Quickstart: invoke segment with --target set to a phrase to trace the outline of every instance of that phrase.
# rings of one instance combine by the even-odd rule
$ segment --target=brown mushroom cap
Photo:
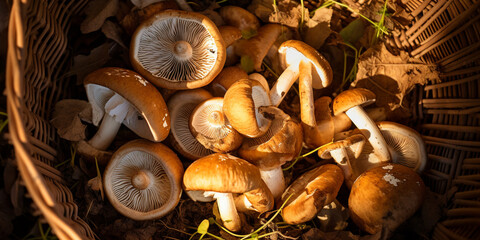
[[[218,29],[225,43],[226,48],[227,47],[231,45],[242,37],[242,35],[241,30],[236,27],[232,26],[224,25],[223,26],[219,26]]]
[[[342,92],[334,98],[333,111],[335,116],[345,112],[349,109],[356,106],[366,106],[374,102],[375,102],[376,98],[375,94],[371,91],[367,89],[361,88],[350,89]]]
[[[202,157],[213,153],[213,151],[207,149],[199,142],[195,138],[190,131],[189,126],[189,121],[191,113],[196,106],[203,101],[213,97],[209,92],[201,88],[196,89],[184,90],[176,92],[168,101],[167,105],[169,109],[171,117],[171,130],[168,139],[169,142],[172,147],[183,156],[192,161]]]
[[[303,132],[299,123],[295,121],[288,115],[278,108],[272,106],[260,108],[259,113],[267,115],[272,120],[272,124],[265,134],[257,138],[246,139],[238,151],[239,156],[257,166],[261,169],[271,169],[283,165],[285,162],[293,160],[298,155],[302,148]]]
[[[183,165],[174,152],[164,145],[160,143],[155,143],[142,139],[138,139],[126,143],[115,152],[107,166],[104,173],[104,180],[105,192],[112,205],[122,214],[135,220],[146,220],[159,218],[165,215],[175,208],[180,199],[182,189],[181,184],[183,173]]]
[[[325,164],[327,165],[322,165],[304,174],[294,181],[285,191],[282,196],[282,200],[278,205],[283,204],[288,199],[281,213],[284,221],[290,224],[299,224],[310,220],[315,217],[318,212],[326,205],[334,201],[343,182],[343,174],[341,169],[337,166],[333,164]]]
[[[258,199],[251,204],[262,205],[261,209],[266,209],[270,210],[273,206],[273,197],[262,180],[258,168],[244,160],[229,154],[215,153],[196,160],[186,169],[183,180],[185,190],[202,191],[210,191],[224,193],[237,193],[242,194],[254,191],[259,191],[258,188],[263,188],[261,199]]]
[[[423,201],[425,193],[425,186],[419,175],[410,168],[396,164],[386,164],[371,169],[363,173],[353,184],[349,198],[349,207],[352,219],[356,225],[370,234],[374,234],[382,230],[388,234],[395,230],[398,226],[413,215],[420,207]]]
[[[245,9],[237,6],[225,6],[220,8],[219,12],[221,16],[227,25],[233,26],[239,28],[243,35],[248,36],[252,36],[256,34],[257,29],[260,27],[260,23],[256,16]]]
[[[313,48],[307,44],[301,41],[295,40],[290,40],[283,42],[278,51],[279,52],[281,64],[284,69],[291,65],[298,65],[302,59],[303,60],[312,63],[311,73],[312,79],[312,84],[313,88],[318,89],[324,88],[330,85],[332,81],[333,77],[333,73],[330,66],[325,58]]]
[[[209,84],[224,66],[226,55],[226,46],[220,33],[214,23],[204,15],[193,12],[188,12],[177,10],[166,10],[153,16],[142,23],[137,29],[133,35],[130,50],[130,57],[133,68],[135,69],[154,84],[162,88],[179,89],[187,89],[198,88]]]
[[[243,136],[234,129],[233,128],[228,121],[223,112],[223,97],[215,97],[206,100],[198,104],[197,106],[190,115],[189,126],[191,132],[200,143],[207,148],[215,152],[229,152],[235,150],[242,144]]]
[[[251,138],[263,135],[268,129],[270,125],[270,121],[262,115],[258,113],[258,108],[262,106],[270,106],[270,99],[267,90],[256,80],[243,79],[234,83],[227,91],[224,97],[224,102],[223,111],[232,126],[241,134]]]
[[[209,85],[210,92],[211,92],[213,96],[218,97],[223,97],[231,85],[237,81],[243,79],[247,79],[248,75],[244,70],[239,67],[235,66],[231,66],[229,67],[225,67]]]
[[[249,62],[253,64],[253,69],[245,69],[246,71],[249,70],[262,71],[262,63],[265,56],[267,55],[268,51],[273,44],[281,33],[282,31],[282,26],[278,24],[266,24],[259,28],[257,35],[251,38],[247,39],[240,39],[233,45],[235,54],[241,57],[245,61]]]
[[[110,67],[98,69],[85,77],[84,83],[88,97],[93,109],[92,113],[93,123],[97,126],[104,114],[105,97],[111,97],[115,92],[128,101],[137,111],[138,115],[127,117],[122,123],[141,137],[156,142],[162,141],[168,136],[170,129],[170,117],[168,109],[162,96],[156,88],[137,73],[133,71],[121,68]]]

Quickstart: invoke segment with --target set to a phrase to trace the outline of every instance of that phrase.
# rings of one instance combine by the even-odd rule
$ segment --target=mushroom
[[[410,168],[397,164],[382,164],[361,174],[352,186],[348,202],[351,217],[355,224],[368,233],[373,234],[382,231],[383,237],[387,238],[398,226],[413,215],[420,207],[423,201],[425,194],[425,186],[420,176]]]
[[[270,91],[270,98],[273,106],[278,106],[290,88],[300,75],[302,80],[299,82],[300,86],[304,91],[300,90],[301,97],[301,101],[309,104],[310,105],[303,106],[301,111],[310,116],[314,116],[313,107],[313,96],[312,87],[316,89],[324,88],[330,85],[332,78],[332,70],[327,60],[314,49],[305,43],[297,40],[289,40],[282,43],[278,51],[280,56],[281,64],[284,69],[283,73],[279,77],[277,81]],[[310,119],[305,124],[314,126],[315,122],[314,119]],[[304,121],[302,116],[302,122]]]
[[[195,138],[205,147],[215,152],[222,152],[224,153],[232,151],[236,149],[242,144],[243,136],[232,127],[224,115],[223,110],[223,97],[215,97],[204,101],[197,105],[197,106],[190,115],[189,126],[190,130]]]
[[[219,12],[221,16],[227,25],[233,26],[239,29],[244,37],[244,38],[248,38],[257,35],[257,30],[260,26],[260,23],[256,16],[251,13],[245,9],[237,6],[225,6],[220,8]]]
[[[259,82],[264,88],[268,93],[270,88],[267,81],[263,75],[259,73],[252,73],[248,75],[248,79],[255,80]]]
[[[248,75],[244,70],[239,67],[235,66],[231,66],[229,67],[225,67],[216,77],[209,85],[209,89],[212,94],[216,97],[223,97],[225,94],[227,90],[232,84],[241,79],[247,79]]]
[[[225,66],[229,66],[234,65],[238,61],[238,57],[235,53],[233,44],[242,37],[242,35],[241,30],[236,27],[232,26],[224,25],[218,27],[220,33],[225,43],[226,49],[226,59]]]
[[[202,87],[210,83],[221,70],[224,66],[226,55],[226,47],[218,29],[212,21],[202,14],[177,10],[165,10],[144,21],[137,29],[133,35],[131,42],[130,53],[130,58],[133,68],[158,87],[173,89],[189,89]]]
[[[285,191],[282,196],[281,201],[277,205],[285,204],[281,214],[284,221],[289,224],[298,224],[306,222],[312,219],[322,210],[324,206],[329,204],[334,201],[343,182],[343,174],[341,169],[337,166],[333,164],[326,164],[315,168],[305,173],[295,180]]]
[[[272,193],[275,199],[281,196],[285,188],[285,184],[283,172],[281,166],[288,161],[290,161],[297,157],[302,148],[303,136],[303,132],[300,124],[293,120],[290,116],[286,114],[280,109],[272,106],[259,108],[259,114],[263,114],[272,121],[271,126],[265,134],[257,138],[245,139],[243,144],[238,150],[239,156],[255,165],[259,168],[262,178]]]
[[[360,134],[354,134],[345,139],[337,141],[331,144],[323,146],[318,150],[318,156],[323,159],[328,159],[333,158],[343,171],[346,185],[350,188],[355,180],[362,172],[358,173],[355,168],[352,168],[352,163],[356,161],[359,157],[363,150],[364,145],[366,141],[364,136]]]
[[[168,139],[169,142],[172,147],[183,156],[192,161],[202,157],[213,153],[214,152],[206,148],[199,142],[195,138],[192,134],[189,128],[189,123],[190,115],[197,105],[203,101],[213,97],[209,92],[201,88],[196,89],[182,90],[177,92],[168,100],[167,105],[170,112],[171,120],[171,130]]]
[[[100,125],[95,135],[87,142],[81,141],[79,145],[79,151],[90,156],[89,150],[93,148],[99,150],[106,150],[114,139],[122,123],[138,135],[143,138],[156,142],[163,141],[167,136],[170,130],[170,116],[166,105],[162,96],[156,88],[138,74],[132,71],[125,69],[113,67],[99,69],[86,76],[84,83],[88,99],[92,106],[92,123],[97,126]],[[100,159],[103,164],[105,159]]]
[[[227,91],[224,96],[223,111],[233,128],[243,135],[252,138],[261,136],[267,131],[271,123],[271,121],[263,116],[264,115],[258,113],[258,108],[262,106],[270,106],[270,99],[268,96],[268,91],[258,81],[246,79],[242,79],[234,83]]]
[[[378,157],[378,162],[391,162],[391,157],[386,142],[380,131],[376,125],[367,114],[362,107],[370,104],[374,102],[376,95],[368,89],[360,88],[345,90],[335,97],[333,105],[333,110],[335,116],[345,112],[350,119],[361,132],[373,147],[375,153]]]
[[[134,220],[147,220],[160,218],[174,209],[179,202],[182,191],[181,183],[183,174],[183,166],[180,160],[174,152],[161,143],[156,143],[143,139],[138,139],[129,142],[120,147],[113,155],[106,168],[104,174],[104,180],[105,192],[110,202],[118,212]]]
[[[258,29],[258,33],[254,36],[248,39],[240,39],[233,45],[235,54],[241,57],[240,63],[243,69],[248,72],[255,71],[262,71],[262,63],[264,58],[267,54],[270,48],[282,32],[282,26],[278,24],[266,24]]]
[[[427,162],[427,155],[424,141],[418,132],[404,125],[393,122],[386,121],[376,122],[386,142],[390,153],[392,157],[392,162],[406,166],[411,168],[418,173],[421,173],[425,167]]]
[[[426,165],[427,160],[427,156],[424,142],[419,133],[408,127],[397,123],[386,121],[382,121],[376,123],[387,144],[387,147],[392,158],[392,162],[412,168],[416,172],[421,173]],[[380,162],[371,144],[367,142],[364,147],[362,153],[357,157],[355,163],[351,165],[359,174],[381,163]],[[353,129],[355,130],[342,133],[335,136],[336,139],[343,139],[361,132],[357,129]]]
[[[265,184],[261,179],[258,168],[244,160],[228,154],[216,153],[199,159],[193,162],[186,170],[183,179],[184,189],[190,191],[203,191],[203,195],[208,197],[211,196],[216,199],[219,212],[221,218],[224,226],[228,229],[235,232],[240,230],[242,225],[235,204],[235,200],[233,194],[239,194],[241,199],[248,202],[246,205],[250,206],[250,209],[256,209],[263,213],[273,208],[273,197]]]

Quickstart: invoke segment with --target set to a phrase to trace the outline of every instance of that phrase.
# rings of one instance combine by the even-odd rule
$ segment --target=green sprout
[[[8,114],[4,112],[0,112],[0,116],[2,116],[7,117],[5,120],[0,120],[0,133],[1,133],[8,123],[8,119]]]
[[[333,143],[333,139],[332,141],[320,146],[309,152],[305,154],[297,156],[293,162],[287,167],[282,169],[284,171],[286,171],[292,168],[298,161],[299,160],[304,158],[316,152],[321,148],[325,146],[327,146]]]

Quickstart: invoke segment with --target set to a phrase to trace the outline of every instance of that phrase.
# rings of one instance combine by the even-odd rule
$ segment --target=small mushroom
[[[224,96],[223,111],[233,128],[243,135],[251,138],[258,137],[266,133],[271,123],[271,121],[258,112],[259,107],[271,105],[269,96],[268,95],[268,91],[258,81],[246,79],[242,79],[234,83],[227,91]]]
[[[144,21],[137,29],[133,35],[131,42],[130,53],[130,57],[133,68],[135,69],[153,83],[159,87],[173,89],[189,89],[202,87],[210,83],[218,74],[224,66],[226,55],[226,47],[219,31],[213,22],[205,16],[199,13],[176,10],[165,10]]]
[[[174,209],[179,202],[182,191],[181,183],[183,174],[183,166],[180,160],[174,152],[161,143],[155,143],[142,139],[138,139],[129,142],[120,147],[113,155],[106,168],[104,174],[104,180],[105,192],[110,202],[118,212],[134,220],[144,220],[157,219],[165,215]]]
[[[376,97],[374,93],[367,89],[361,88],[354,88],[356,89],[351,89],[341,92],[334,100],[333,107],[334,115],[338,115],[345,112],[358,129],[359,129],[372,146],[379,162],[390,162],[391,158],[386,141],[385,140],[377,126],[371,119],[364,110],[362,106],[368,105],[374,102]]]
[[[100,125],[95,135],[88,141],[81,141],[79,145],[79,150],[88,156],[91,149],[106,150],[114,139],[122,123],[138,135],[143,138],[156,142],[163,141],[167,136],[170,130],[170,117],[168,109],[160,92],[151,84],[138,74],[129,70],[120,68],[111,67],[99,69],[86,76],[84,83],[88,99],[92,106],[92,121],[95,126]],[[104,158],[101,162],[106,163]],[[90,149],[85,149],[82,147],[87,147]]]
[[[224,97],[225,94],[228,88],[234,83],[239,80],[248,78],[248,74],[242,69],[239,67],[235,66],[231,66],[229,67],[225,67],[216,77],[209,85],[209,89],[213,96],[218,97]]]
[[[360,134],[354,134],[345,139],[337,141],[331,144],[323,146],[318,150],[318,156],[323,159],[328,159],[333,158],[343,171],[346,184],[348,188],[351,188],[352,184],[361,173],[357,172],[355,168],[352,168],[352,163],[356,161],[359,157],[363,150],[364,145],[366,141],[364,136]]]
[[[401,224],[415,213],[420,207],[423,201],[425,194],[425,186],[420,176],[410,168],[397,164],[382,164],[361,174],[352,186],[348,202],[351,217],[355,224],[368,233],[373,234],[382,231],[382,235],[386,238]]]
[[[282,32],[282,26],[278,24],[266,24],[259,28],[257,35],[254,36],[248,39],[239,39],[234,45],[234,51],[236,55],[240,56],[242,65],[245,71],[250,72],[254,70],[257,71],[262,71],[262,63],[270,48]]]
[[[275,199],[281,196],[285,188],[285,184],[283,172],[281,166],[287,162],[293,160],[300,152],[302,148],[303,136],[303,132],[301,126],[288,115],[278,108],[270,106],[260,108],[258,113],[265,115],[272,120],[272,124],[265,134],[257,138],[246,139],[238,151],[239,156],[255,165],[259,168],[262,178],[272,193]]]
[[[285,222],[289,224],[298,224],[306,222],[312,219],[322,210],[324,206],[329,204],[334,201],[343,182],[343,174],[341,169],[337,166],[333,164],[326,164],[315,168],[305,173],[295,180],[285,191],[282,196],[281,201],[277,205],[285,204],[281,214]]]
[[[266,79],[262,74],[258,73],[252,73],[248,75],[248,79],[255,80],[259,82],[264,88],[265,89],[266,89],[268,93],[270,88]]]
[[[265,184],[261,179],[258,168],[244,160],[228,154],[217,153],[199,159],[192,163],[186,170],[183,179],[184,189],[188,191],[203,191],[203,195],[207,197],[211,196],[216,199],[219,212],[221,218],[224,226],[231,231],[239,231],[242,226],[235,204],[235,200],[233,194],[239,194],[242,200],[249,200],[248,206],[252,209],[256,209],[263,213],[273,208],[273,197]]]
[[[392,157],[392,162],[406,166],[411,168],[418,173],[421,173],[425,167],[427,162],[427,155],[424,141],[418,132],[404,125],[393,122],[386,121],[376,122],[380,130],[387,143],[389,151]]]
[[[273,106],[278,106],[290,88],[299,77],[301,75],[302,80],[299,82],[300,86],[305,91],[300,90],[301,98],[301,102],[309,103],[301,111],[314,117],[313,104],[313,96],[312,87],[316,89],[324,88],[330,85],[333,75],[330,65],[325,58],[314,49],[305,43],[297,40],[289,40],[282,43],[278,51],[280,56],[281,64],[284,69],[283,73],[279,77],[277,81],[270,91],[270,98]],[[316,123],[310,119],[306,124],[314,125]],[[302,116],[302,122],[304,121]]]
[[[215,152],[220,152],[224,153],[232,151],[238,148],[242,144],[243,136],[234,129],[224,115],[223,110],[223,97],[214,97],[199,103],[190,115],[189,126],[190,130],[195,138],[205,147]]]
[[[245,9],[237,6],[225,6],[220,8],[219,12],[224,21],[226,25],[234,26],[240,30],[243,36],[247,38],[253,36],[257,35],[257,30],[260,26],[260,22],[256,16]]]
[[[172,147],[183,156],[192,161],[202,157],[213,153],[214,152],[206,148],[199,142],[195,138],[192,134],[189,128],[189,121],[191,113],[199,103],[213,97],[209,92],[201,88],[196,89],[182,90],[177,92],[168,100],[167,105],[170,112],[171,120],[171,130],[168,139],[169,142]]]

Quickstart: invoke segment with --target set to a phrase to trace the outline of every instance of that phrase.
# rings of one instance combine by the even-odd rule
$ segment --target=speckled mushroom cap
[[[343,182],[343,172],[339,167],[333,164],[326,164],[313,169],[296,179],[285,191],[282,196],[281,201],[276,205],[280,205],[287,201],[281,213],[284,221],[290,224],[297,224],[306,222],[314,218],[319,211],[326,205],[334,201]]]
[[[296,157],[302,149],[303,135],[303,131],[300,124],[292,119],[289,115],[285,114],[282,110],[273,106],[266,107],[261,107],[259,113],[267,115],[268,117],[272,119],[272,124],[265,134],[257,138],[245,139],[243,144],[238,150],[239,156],[262,169],[268,170],[283,165],[285,162],[290,161]]]
[[[215,97],[206,100],[198,104],[192,112],[190,116],[189,127],[192,134],[203,146],[215,152],[222,152],[224,153],[232,151],[238,148],[242,143],[244,137],[232,127],[223,112],[223,97]]]
[[[353,88],[355,89],[350,89],[342,92],[334,98],[333,108],[333,112],[335,116],[340,114],[355,106],[366,106],[376,101],[376,95],[371,91],[367,89],[363,88]]]
[[[386,164],[371,169],[360,175],[354,183],[351,189],[348,203],[351,217],[355,224],[368,233],[374,234],[380,231],[390,233],[406,220],[412,216],[420,207],[423,201],[425,193],[425,186],[419,175],[410,168],[397,164]]]
[[[167,105],[169,109],[171,117],[171,130],[167,139],[172,147],[183,156],[192,161],[202,157],[213,153],[213,151],[207,149],[199,142],[195,138],[190,131],[189,124],[190,115],[197,105],[202,102],[213,97],[209,92],[201,88],[194,89],[178,91],[168,100]]]
[[[286,68],[290,65],[299,64],[300,60],[304,60],[310,62],[312,65],[312,70],[311,74],[312,78],[312,87],[316,89],[324,88],[330,85],[333,79],[333,73],[330,65],[326,59],[312,47],[305,43],[301,41],[295,40],[289,40],[282,43],[278,51],[282,68]]]
[[[142,23],[137,29],[132,37],[130,49],[130,57],[133,68],[157,86],[164,88],[175,89],[189,89],[202,87],[210,83],[223,67],[226,59],[226,46],[220,33],[214,23],[207,17],[199,13],[176,10],[166,10],[153,16]]]
[[[226,92],[224,98],[223,110],[233,128],[243,135],[251,138],[258,137],[266,133],[271,123],[271,121],[258,113],[258,107],[271,105],[268,92],[257,80],[243,79],[234,83]]]
[[[156,142],[163,141],[169,133],[170,129],[170,117],[168,109],[162,96],[158,90],[150,83],[137,73],[133,71],[116,67],[109,67],[99,69],[87,75],[84,80],[84,84],[89,101],[92,105],[92,116],[94,125],[98,125],[100,121],[105,113],[104,107],[107,100],[116,93],[128,101],[138,111],[134,114],[128,114],[122,123],[141,137]]]
[[[261,178],[258,168],[247,161],[229,154],[215,153],[196,160],[186,169],[183,179],[184,189],[190,191],[208,191],[224,193],[233,193],[244,194],[256,209],[262,209],[262,212],[270,210],[273,206],[273,197],[265,184]],[[259,195],[253,193],[261,193]]]
[[[183,174],[183,165],[175,153],[167,147],[161,143],[155,143],[142,139],[138,139],[129,142],[120,147],[113,155],[104,172],[104,184],[106,196],[118,212],[126,216],[135,220],[147,220],[160,218],[168,213],[175,208],[179,201],[182,191],[181,183]]]

